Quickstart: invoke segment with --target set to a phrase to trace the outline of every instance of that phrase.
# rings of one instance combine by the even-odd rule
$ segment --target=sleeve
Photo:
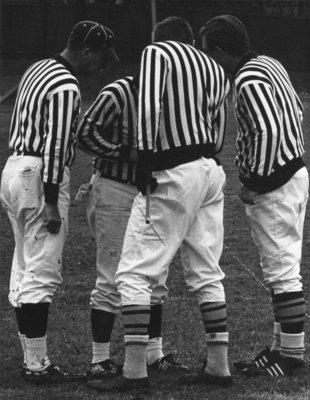
[[[158,48],[149,45],[144,51],[142,55],[140,67],[140,73],[138,109],[138,131],[137,135],[138,149],[141,151],[153,152],[154,146],[158,132],[162,105],[162,101],[168,68],[167,63],[163,55]]]
[[[85,152],[103,159],[114,160],[124,156],[130,151],[123,144],[116,144],[112,142],[112,138],[111,131],[116,120],[118,120],[121,110],[120,103],[120,99],[118,99],[110,92],[106,91],[102,91],[95,101],[82,118],[79,125],[77,133],[79,142],[79,147]]]
[[[297,104],[297,110],[299,118],[300,123],[304,122],[303,121],[303,115],[304,109],[301,101],[297,94],[295,93],[296,100]]]
[[[224,88],[223,95],[213,122],[213,128],[216,140],[215,143],[215,153],[217,154],[221,152],[223,147],[226,133],[227,120],[228,110],[228,95],[230,88],[229,80],[225,76]]]
[[[267,177],[271,174],[275,158],[280,146],[281,132],[281,122],[275,97],[272,88],[268,83],[258,81],[245,84],[241,87],[239,95],[243,110],[248,119],[251,132],[252,148],[252,153],[251,178]]]
[[[68,148],[68,144],[70,137],[72,128],[75,122],[80,103],[80,99],[79,92],[74,90],[65,90],[54,92],[49,98],[47,102],[47,121],[45,129],[45,139],[43,151],[43,159],[42,178],[44,186],[45,200],[47,202],[56,204],[58,200],[59,185],[62,181]]]

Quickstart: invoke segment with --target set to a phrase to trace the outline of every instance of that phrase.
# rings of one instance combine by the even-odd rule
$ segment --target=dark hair
[[[154,38],[155,42],[164,41],[168,40],[177,41],[185,43],[192,44],[194,38],[191,26],[186,20],[180,17],[171,16],[156,24],[154,32]]]
[[[205,38],[209,49],[212,50],[218,47],[235,56],[242,56],[250,51],[251,49],[249,37],[246,29],[243,23],[236,17],[229,15],[220,15],[210,20],[201,28],[200,33],[201,38]]]

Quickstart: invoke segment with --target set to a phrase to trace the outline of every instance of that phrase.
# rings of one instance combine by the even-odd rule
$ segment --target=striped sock
[[[134,336],[133,335],[127,336],[125,334],[125,360],[123,368],[123,375],[130,379],[136,379],[143,378],[147,376],[147,372],[146,351],[148,340],[148,335],[144,336],[140,335]]]
[[[200,305],[200,309],[204,326],[206,333],[227,332],[226,323],[227,316],[226,303],[224,302],[206,302],[201,304]]]
[[[275,295],[275,299],[277,308],[277,313],[281,327],[281,332],[289,334],[298,334],[303,332],[304,321],[305,315],[305,302],[302,290],[299,292],[288,292],[282,293]]]
[[[126,378],[135,379],[147,377],[146,347],[148,343],[149,336],[147,335],[150,317],[150,305],[127,305],[122,307],[122,313],[125,331],[125,360],[123,368],[123,373]]]
[[[279,351],[280,349],[280,338],[281,326],[279,322],[279,319],[277,311],[277,304],[276,299],[273,288],[271,291],[272,307],[273,307],[274,319],[274,324],[273,339],[270,350],[273,351]]]
[[[280,351],[281,340],[280,336],[281,332],[281,327],[280,323],[276,322],[274,322],[274,326],[273,339],[270,351]]]
[[[230,374],[228,363],[228,332],[221,332],[217,333],[206,334],[207,352],[208,350],[207,360],[207,364],[205,368],[205,372],[211,375],[220,376],[229,376]]]
[[[281,333],[281,344],[280,353],[283,357],[287,357],[296,358],[302,360],[303,360],[305,351],[304,342],[304,332],[297,334],[291,334]]]

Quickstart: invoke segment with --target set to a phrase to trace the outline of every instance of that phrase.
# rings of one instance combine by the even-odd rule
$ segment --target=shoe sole
[[[176,368],[159,369],[149,366],[148,367],[148,371],[152,372],[163,373],[185,373],[189,371],[189,368],[184,367]]]
[[[248,378],[264,377],[279,378],[297,376],[301,376],[305,374],[306,372],[306,368],[304,367],[293,369],[288,372],[283,372],[277,371],[274,367],[270,368],[271,367],[268,367],[264,368],[250,368],[242,370],[242,374]]]
[[[150,392],[150,388],[149,384],[142,386],[133,386],[135,385],[130,386],[130,385],[111,388],[105,385],[103,381],[101,380],[96,380],[98,381],[93,380],[93,381],[88,382],[88,386],[98,391],[105,392],[120,392],[118,393],[131,391],[134,392],[144,393],[148,393]]]
[[[66,383],[83,382],[87,381],[87,379],[86,375],[82,375],[84,376],[65,378],[47,378],[28,377],[24,377],[25,382],[33,384],[39,384],[37,385],[44,384],[61,384]]]
[[[106,373],[106,374],[99,375],[101,374],[95,375],[87,374],[86,379],[88,381],[100,380],[104,381],[106,379],[110,379],[116,376],[121,375],[119,372],[119,374],[115,373],[109,373],[111,374]]]
[[[205,375],[190,377],[187,380],[186,376],[181,382],[183,384],[189,385],[198,384],[211,385],[215,385],[219,387],[229,387],[233,385],[233,381],[232,376],[223,377],[204,374]]]

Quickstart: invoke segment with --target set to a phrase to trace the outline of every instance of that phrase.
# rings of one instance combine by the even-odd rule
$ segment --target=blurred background
[[[297,91],[308,97],[310,92],[310,0],[0,0],[0,104],[14,100],[14,95],[21,76],[29,65],[36,60],[61,52],[65,46],[69,33],[76,22],[87,19],[96,21],[111,28],[116,36],[116,49],[121,61],[120,65],[113,67],[113,71],[86,79],[80,78],[82,98],[88,103],[108,81],[127,75],[131,75],[137,72],[142,49],[151,42],[154,23],[172,15],[184,17],[192,26],[199,46],[198,34],[201,27],[208,19],[220,14],[233,14],[244,22],[249,32],[253,47],[259,53],[273,56],[283,63],[289,72]]]
[[[0,52],[2,61],[1,65],[2,69],[6,67],[5,59],[37,58],[57,52],[63,48],[68,35],[73,25],[79,20],[88,19],[94,20],[108,26],[115,32],[117,40],[116,47],[121,59],[125,61],[133,61],[138,60],[142,50],[151,41],[152,19],[152,3],[156,5],[156,17],[157,21],[161,20],[170,15],[178,15],[188,20],[197,34],[201,26],[209,19],[218,14],[233,14],[240,18],[246,25],[249,31],[253,46],[258,52],[274,56],[284,63],[287,68],[293,71],[310,72],[310,48],[309,44],[310,30],[310,0],[167,0],[0,0]]]

